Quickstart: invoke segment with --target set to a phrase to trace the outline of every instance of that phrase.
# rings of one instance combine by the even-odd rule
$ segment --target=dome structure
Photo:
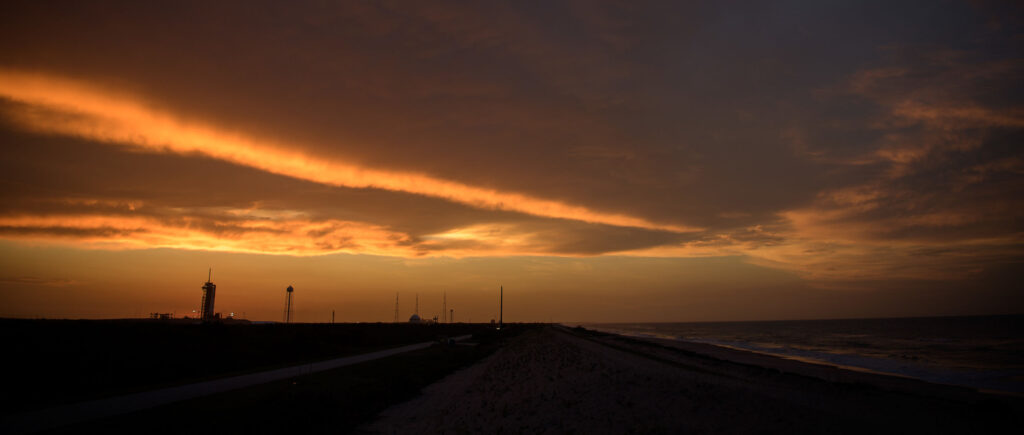
[[[421,318],[417,315],[419,314],[414,314],[410,317],[409,322],[412,323],[419,323],[421,322]]]

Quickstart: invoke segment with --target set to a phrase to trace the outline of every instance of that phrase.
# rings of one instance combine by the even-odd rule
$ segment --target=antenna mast
[[[399,321],[399,294],[397,291],[396,293],[395,307],[394,318],[394,323],[398,323]]]
[[[446,292],[445,290],[444,294],[442,312],[443,321],[444,323],[448,323],[450,322],[447,317],[448,311],[447,312],[446,299]]]

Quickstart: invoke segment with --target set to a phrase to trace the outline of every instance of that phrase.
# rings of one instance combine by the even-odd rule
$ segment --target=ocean
[[[1024,394],[1024,315],[991,316],[775,321],[684,323],[606,323],[580,324],[587,328],[631,336],[663,338],[711,344],[858,370],[862,370],[915,378],[930,382],[963,386],[984,390]]]

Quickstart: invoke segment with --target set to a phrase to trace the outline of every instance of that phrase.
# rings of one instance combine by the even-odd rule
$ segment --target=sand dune
[[[831,433],[895,432],[910,433],[991,432],[1008,424],[1020,425],[1021,399],[986,395],[963,389],[815,365],[701,345],[674,346],[573,329],[553,327],[528,332],[516,338],[486,360],[428,387],[418,399],[385,410],[377,421],[358,430],[363,433],[429,432],[434,433]]]

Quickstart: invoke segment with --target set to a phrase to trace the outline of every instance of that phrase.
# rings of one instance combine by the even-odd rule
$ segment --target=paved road
[[[6,417],[0,423],[0,433],[8,434],[34,432],[76,423],[123,414],[208,395],[319,372],[369,361],[429,347],[435,342],[424,342],[370,353],[299,365],[274,370],[231,377],[127,395],[78,403]],[[455,337],[456,342],[468,339],[470,335]]]

